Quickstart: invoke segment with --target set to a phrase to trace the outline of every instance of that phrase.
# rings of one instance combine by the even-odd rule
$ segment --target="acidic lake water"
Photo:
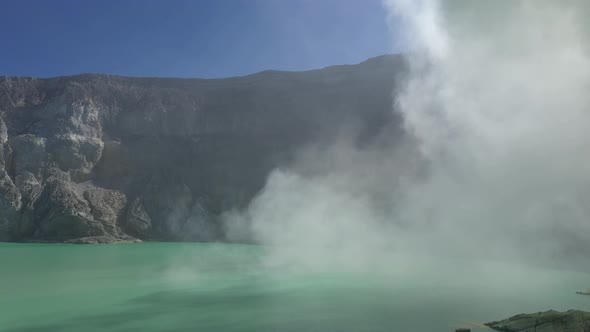
[[[590,288],[590,274],[578,272],[524,267],[505,263],[442,261],[431,263],[402,264],[375,271],[338,272],[328,269],[315,271],[268,265],[265,261],[265,248],[250,245],[162,243],[95,245],[20,244],[0,243],[0,332],[83,331],[319,331],[425,331],[453,331],[457,327],[471,327],[473,331],[484,331],[480,323],[509,317],[517,313],[547,310],[590,309],[590,296],[574,295],[575,290]]]

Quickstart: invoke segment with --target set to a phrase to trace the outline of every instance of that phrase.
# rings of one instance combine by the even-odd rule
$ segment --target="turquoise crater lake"
[[[590,275],[586,273],[522,267],[503,263],[476,263],[477,271],[470,275],[471,268],[456,269],[457,262],[404,266],[404,273],[397,273],[393,264],[390,273],[364,272],[307,271],[266,265],[264,248],[251,245],[219,244],[158,243],[99,245],[23,244],[0,243],[0,332],[83,331],[385,331],[453,331],[455,327],[468,326],[479,332],[478,323],[505,318],[517,313],[553,309],[560,310],[573,309],[590,310],[590,297],[575,295],[575,290],[590,288]]]

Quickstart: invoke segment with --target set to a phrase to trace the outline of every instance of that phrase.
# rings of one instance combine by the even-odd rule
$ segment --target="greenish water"
[[[377,272],[298,271],[265,264],[263,248],[255,246],[222,244],[152,243],[138,244],[98,245],[15,244],[0,243],[0,331],[20,332],[63,331],[337,331],[451,331],[456,327],[503,318],[517,313],[551,309],[590,309],[590,297],[575,295],[573,291],[590,287],[590,275],[576,272],[527,268],[497,263],[460,264],[453,262],[395,265]]]

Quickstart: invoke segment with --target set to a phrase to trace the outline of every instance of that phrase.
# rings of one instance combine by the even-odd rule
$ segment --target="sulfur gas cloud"
[[[273,263],[320,268],[327,266],[364,269],[387,265],[393,255],[408,257],[410,253],[427,257],[472,257],[494,259],[549,261],[574,261],[585,254],[590,230],[590,29],[586,23],[590,7],[585,1],[485,1],[385,0],[383,6],[391,23],[394,44],[404,49],[409,71],[392,99],[392,112],[402,113],[404,137],[391,137],[392,144],[357,146],[352,133],[328,145],[306,147],[292,165],[271,172],[265,187],[244,211],[227,212],[226,219],[229,234],[236,239],[248,238],[270,247],[268,260]]]

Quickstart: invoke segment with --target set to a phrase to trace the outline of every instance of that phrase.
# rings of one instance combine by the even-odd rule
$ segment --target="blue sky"
[[[356,63],[370,57],[393,52],[391,36],[386,20],[386,13],[379,0],[0,0],[0,75],[11,75],[44,77],[92,72],[138,76],[198,77],[223,77],[247,74],[267,69],[294,70],[312,69],[334,64]]]

